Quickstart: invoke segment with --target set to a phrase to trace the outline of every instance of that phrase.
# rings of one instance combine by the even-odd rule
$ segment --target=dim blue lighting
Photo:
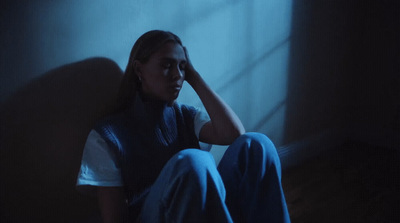
[[[290,41],[291,15],[292,0],[273,1],[257,0],[246,1],[242,0],[228,1],[219,0],[195,1],[175,1],[173,5],[168,1],[133,1],[129,0],[119,1],[100,0],[96,1],[31,1],[24,6],[15,7],[15,16],[24,15],[23,26],[26,30],[19,30],[20,26],[10,26],[9,32],[14,36],[30,36],[22,41],[21,50],[13,53],[15,61],[31,61],[16,69],[16,62],[5,69],[4,73],[14,72],[15,79],[12,85],[16,87],[49,70],[65,64],[99,56],[113,59],[124,71],[131,47],[137,38],[146,31],[153,29],[169,30],[179,35],[188,49],[193,63],[211,87],[217,91],[232,107],[242,120],[248,131],[257,131],[266,133],[278,144],[282,139],[286,92],[288,58]],[[178,101],[202,107],[201,103],[189,85],[185,85]],[[6,51],[15,50],[9,46]]]

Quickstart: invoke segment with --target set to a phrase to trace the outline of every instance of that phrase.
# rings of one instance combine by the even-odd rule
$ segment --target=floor
[[[320,155],[300,165],[283,171],[282,181],[290,215],[293,223],[332,222],[400,222],[400,150],[387,149],[354,142],[347,142],[343,146]]]

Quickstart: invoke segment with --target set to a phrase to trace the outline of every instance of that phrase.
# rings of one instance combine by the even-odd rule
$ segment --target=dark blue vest
[[[194,131],[194,118],[196,111],[194,107],[174,103],[171,107],[164,103],[156,102],[143,102],[138,95],[133,107],[117,114],[109,116],[97,123],[95,129],[105,140],[116,155],[121,172],[127,198],[131,207],[140,207],[147,193],[149,188],[157,178],[163,167],[172,156],[183,149],[192,148],[199,148],[199,143]]]

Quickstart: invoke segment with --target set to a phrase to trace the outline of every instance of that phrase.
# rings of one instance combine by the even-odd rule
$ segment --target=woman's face
[[[152,55],[146,63],[137,62],[137,68],[136,72],[141,80],[143,94],[148,97],[168,102],[174,101],[178,96],[183,84],[185,77],[185,73],[186,57],[182,46],[176,43],[168,42]]]

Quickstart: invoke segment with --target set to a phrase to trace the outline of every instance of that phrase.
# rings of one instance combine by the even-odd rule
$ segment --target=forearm
[[[238,117],[230,107],[230,106],[226,104],[220,96],[210,88],[200,75],[195,71],[191,75],[188,82],[192,87],[198,95],[202,102],[210,117],[212,126],[213,133],[217,136],[215,141],[209,143],[222,144],[229,144],[233,142],[236,138],[245,132],[243,125]]]

